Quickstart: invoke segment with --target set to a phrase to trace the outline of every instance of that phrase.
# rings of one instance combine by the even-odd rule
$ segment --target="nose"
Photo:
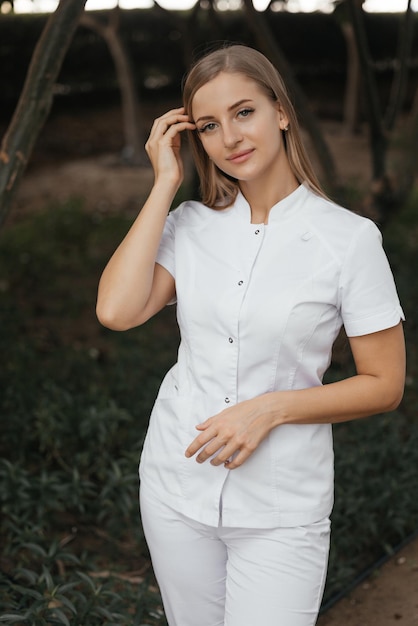
[[[237,145],[241,141],[242,137],[240,131],[239,133],[239,128],[230,123],[228,123],[223,125],[223,138],[224,144],[226,148],[231,148]]]

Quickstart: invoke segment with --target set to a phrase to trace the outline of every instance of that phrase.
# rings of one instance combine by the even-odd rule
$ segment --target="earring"
[[[289,125],[288,125],[283,129],[285,133],[286,132],[289,130]]]

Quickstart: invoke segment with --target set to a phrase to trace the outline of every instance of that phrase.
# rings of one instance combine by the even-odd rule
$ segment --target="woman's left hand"
[[[261,397],[242,402],[226,409],[195,427],[202,432],[193,441],[187,449],[184,455],[191,457],[200,451],[195,461],[202,463],[216,454],[211,460],[211,464],[217,466],[223,464],[229,469],[234,469],[240,466],[255,450],[272,429],[273,425],[267,414],[261,410]]]

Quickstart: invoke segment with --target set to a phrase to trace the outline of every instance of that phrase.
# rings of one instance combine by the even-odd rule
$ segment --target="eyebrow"
[[[240,100],[228,107],[227,111],[231,111],[245,103],[252,102],[252,100],[250,99],[245,98]],[[201,121],[205,121],[213,119],[215,117],[212,115],[205,115],[207,116],[202,116],[200,117],[196,120],[193,122],[196,124]]]

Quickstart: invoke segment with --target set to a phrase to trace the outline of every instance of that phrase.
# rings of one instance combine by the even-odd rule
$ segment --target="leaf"
[[[54,609],[54,610],[51,614],[51,615],[54,619],[58,619],[58,621],[66,626],[70,626],[70,623],[67,617],[64,613],[64,612],[59,609]]]
[[[58,591],[59,594],[62,594],[70,590],[74,589],[78,584],[78,582],[71,582],[59,586]]]
[[[34,585],[37,581],[38,577],[37,573],[31,570],[21,567],[23,568],[18,568],[15,570],[15,574],[16,578],[20,578],[21,577],[27,580],[30,584]]]
[[[42,600],[43,598],[43,594],[39,592],[34,589],[32,589],[15,584],[12,584],[12,588],[24,596],[28,596],[32,597],[37,600]]]
[[[69,553],[66,553],[60,554],[60,560],[65,561],[67,561],[77,565],[80,564],[80,559],[74,554],[67,552]]]
[[[26,548],[42,557],[46,558],[47,554],[45,550],[40,545],[30,542],[26,542],[28,543],[23,543],[21,547]]]
[[[72,613],[76,614],[77,610],[73,603],[66,597],[61,594],[63,593],[57,593],[54,598],[58,601],[59,601],[69,609]],[[60,588],[60,591],[62,591],[62,588]]]
[[[83,572],[79,570],[77,570],[77,574],[83,581],[87,583],[93,592],[95,592],[96,591],[96,587],[92,579]]]
[[[43,572],[40,580],[45,580],[46,588],[47,586],[48,591],[52,591],[53,587],[54,589],[54,584],[53,579],[50,572],[46,567],[44,564],[42,567]]]
[[[103,607],[98,607],[97,609],[97,613],[101,615],[107,619],[108,620],[113,620],[114,614],[113,614],[105,608]]]

